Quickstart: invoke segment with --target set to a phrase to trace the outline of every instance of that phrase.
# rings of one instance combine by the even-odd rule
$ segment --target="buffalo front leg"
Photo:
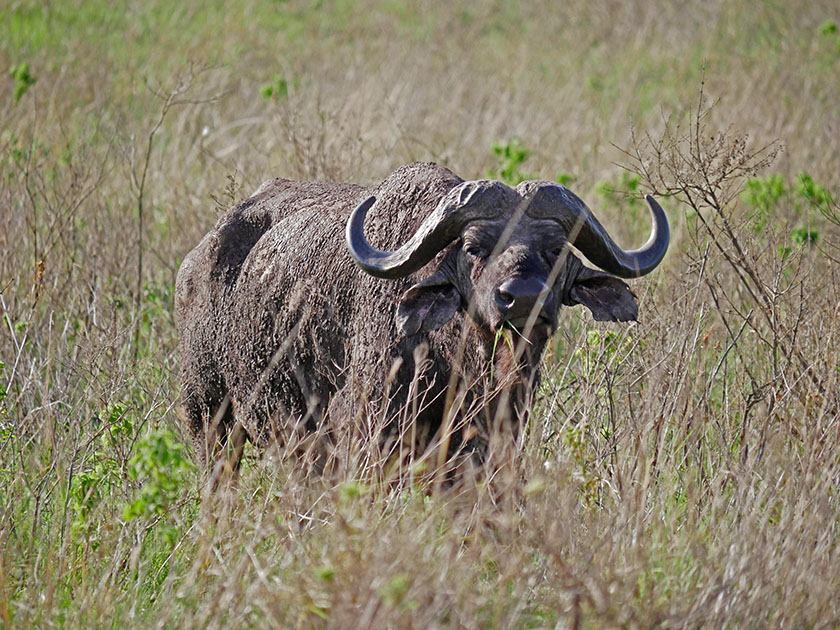
[[[189,430],[198,464],[210,481],[210,486],[214,491],[225,477],[232,477],[237,473],[241,460],[247,435],[243,427],[235,420],[229,394],[226,394],[219,399],[209,400],[186,395],[184,405]]]

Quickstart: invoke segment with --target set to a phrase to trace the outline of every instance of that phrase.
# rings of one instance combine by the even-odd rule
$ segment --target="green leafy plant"
[[[600,365],[617,360],[629,352],[631,343],[629,339],[612,330],[607,330],[594,328],[586,331],[586,343],[575,349],[574,356],[580,360],[584,368],[588,378],[593,378]]]
[[[803,227],[798,227],[793,230],[791,237],[792,241],[796,244],[803,247],[808,246],[812,246],[817,243],[819,236],[819,231],[810,229]]]
[[[588,443],[587,431],[588,427],[587,420],[581,422],[568,427],[563,436],[563,442],[567,456],[572,464],[571,481],[576,484],[580,496],[584,504],[589,507],[597,504],[598,498],[598,490],[601,479],[593,466],[587,449]]]
[[[383,586],[377,590],[387,605],[395,607],[400,607],[406,610],[414,610],[420,605],[417,601],[406,597],[411,587],[411,579],[406,573],[399,573],[394,576]]]
[[[834,197],[825,187],[819,184],[808,174],[804,172],[800,172],[797,176],[797,189],[801,198],[823,212],[834,204]]]
[[[761,233],[766,225],[768,218],[775,210],[787,191],[783,176],[779,174],[772,174],[764,177],[754,177],[747,180],[741,193],[741,200],[754,209],[752,224],[756,233]]]
[[[519,139],[515,138],[506,143],[497,143],[492,146],[492,150],[498,159],[498,167],[487,170],[487,177],[497,179],[511,186],[515,186],[521,182],[533,178],[532,176],[522,169],[522,165],[526,161],[530,154]]]
[[[824,37],[834,40],[836,50],[840,53],[840,35],[838,35],[838,27],[836,21],[827,18],[819,27],[819,33]]]
[[[127,520],[145,517],[153,517],[163,515],[180,495],[182,489],[186,483],[186,477],[192,469],[192,465],[187,456],[184,446],[171,431],[164,429],[149,432],[138,441],[135,453],[130,460],[128,474],[131,479],[141,482],[137,498],[125,506],[122,516]]]
[[[94,550],[99,544],[99,534],[102,524],[95,514],[97,508],[103,500],[107,499],[115,489],[121,487],[124,472],[122,464],[124,460],[120,455],[121,449],[131,438],[134,432],[134,423],[126,405],[120,402],[112,402],[99,415],[101,430],[98,439],[92,442],[92,450],[77,474],[72,479],[69,496],[73,516],[70,529],[72,539],[80,543],[89,543]]]
[[[601,197],[605,206],[622,207],[629,207],[634,208],[639,205],[640,177],[634,174],[626,172],[622,172],[617,182],[603,181],[598,183],[595,188],[596,193]]]
[[[100,544],[99,530],[102,524],[100,519],[93,517],[96,507],[120,485],[120,476],[119,465],[113,458],[105,457],[97,457],[95,463],[80,472],[73,477],[70,490],[70,505],[73,515],[70,530],[73,540],[81,544],[87,543],[95,550]]]
[[[812,176],[805,172],[800,172],[796,177],[795,184],[789,185],[782,174],[776,173],[763,176],[748,178],[740,195],[741,202],[752,208],[753,213],[750,219],[755,233],[760,234],[777,213],[782,212],[785,207],[794,209],[797,214],[810,221],[816,216],[813,210],[817,211],[830,221],[840,223],[837,204],[833,194],[824,186],[815,181]],[[798,245],[814,244],[818,236],[817,232],[800,227],[792,232],[791,239]]]
[[[20,100],[30,87],[36,83],[37,79],[31,74],[28,62],[22,62],[15,65],[10,68],[10,74],[14,81],[14,86],[13,97],[16,104]]]
[[[326,582],[330,582],[335,578],[336,572],[335,567],[329,564],[326,564],[315,567],[313,570],[315,577],[322,581]]]
[[[276,100],[274,101],[285,99],[288,95],[289,84],[287,79],[281,75],[276,75],[271,81],[266,83],[261,87],[260,92],[264,99],[269,100]]]
[[[557,183],[563,186],[567,186],[577,180],[577,178],[575,175],[568,173],[559,173],[555,179]]]

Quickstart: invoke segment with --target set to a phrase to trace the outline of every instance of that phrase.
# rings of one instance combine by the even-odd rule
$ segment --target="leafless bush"
[[[816,408],[833,415],[837,413],[836,375],[824,358],[816,360],[806,351],[803,337],[814,331],[834,336],[819,323],[819,309],[813,308],[831,286],[819,281],[834,270],[809,246],[792,250],[784,245],[790,234],[790,225],[774,224],[763,239],[750,230],[750,214],[738,205],[746,179],[754,176],[772,164],[781,149],[779,142],[753,149],[747,135],[730,130],[712,132],[705,121],[709,112],[701,89],[698,105],[687,131],[669,119],[662,137],[634,136],[632,146],[623,153],[630,161],[628,166],[656,193],[676,197],[689,213],[687,220],[691,248],[686,252],[692,275],[705,285],[728,340],[721,364],[733,356],[750,382],[741,395],[745,420],[762,400],[768,406],[767,415],[773,418],[776,405],[794,398],[800,403],[799,411],[807,416]],[[809,340],[818,344],[818,337]]]

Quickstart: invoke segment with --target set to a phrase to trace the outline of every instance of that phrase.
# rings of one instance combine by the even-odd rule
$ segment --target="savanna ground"
[[[508,2],[256,2],[205,3],[5,0],[0,12],[0,626],[7,628],[363,628],[840,627],[840,209],[840,13],[835,2]],[[177,353],[171,300],[177,266],[224,209],[272,176],[377,183],[396,167],[414,160],[439,161],[466,178],[559,179],[584,197],[625,246],[639,246],[650,229],[641,194],[657,193],[672,220],[672,248],[659,271],[632,284],[640,300],[640,322],[631,326],[596,324],[580,309],[567,309],[544,367],[545,377],[509,492],[500,495],[481,484],[446,493],[391,479],[364,457],[349,461],[339,476],[307,477],[292,457],[247,455],[237,491],[201,502],[200,477],[178,418]]]

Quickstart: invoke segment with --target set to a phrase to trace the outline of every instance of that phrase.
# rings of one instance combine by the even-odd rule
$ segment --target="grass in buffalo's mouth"
[[[522,339],[531,344],[530,337],[524,333],[528,330],[528,318],[523,318],[512,321],[508,320],[503,321],[499,330],[506,331],[511,331],[515,333],[518,339]],[[532,336],[538,332],[550,333],[551,327],[547,320],[543,317],[539,317],[530,325],[530,335]]]

